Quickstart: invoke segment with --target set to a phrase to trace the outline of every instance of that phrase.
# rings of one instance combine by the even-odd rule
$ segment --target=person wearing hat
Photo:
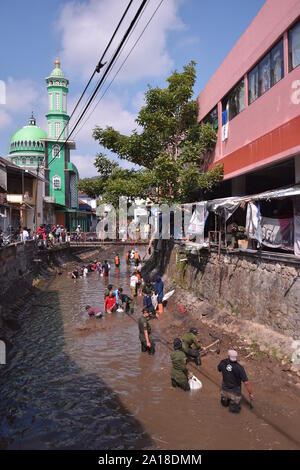
[[[170,355],[172,364],[171,373],[171,383],[173,387],[178,387],[186,391],[190,391],[189,380],[188,382],[189,377],[189,373],[187,367],[187,358],[185,354],[182,349],[182,343],[179,338],[175,338],[173,342],[173,346],[174,350]]]
[[[188,360],[193,360],[199,367],[201,364],[201,359],[200,354],[201,346],[197,338],[198,331],[196,327],[191,327],[189,331],[190,332],[185,333],[182,339],[182,349],[185,353]]]
[[[221,395],[221,404],[226,407],[229,407],[229,411],[233,413],[239,413],[242,406],[240,406],[242,397],[241,394],[241,383],[243,382],[247,389],[249,396],[250,400],[253,400],[254,397],[252,387],[249,381],[246,373],[244,367],[240,365],[237,361],[238,353],[234,350],[228,350],[228,358],[224,359],[219,363],[218,367],[218,371],[221,372],[223,377]]]
[[[151,355],[155,355],[155,344],[151,336],[151,327],[149,323],[149,319],[150,315],[149,311],[145,308],[142,311],[142,315],[138,321],[139,334],[139,338],[141,343],[141,348],[142,352],[147,352]]]

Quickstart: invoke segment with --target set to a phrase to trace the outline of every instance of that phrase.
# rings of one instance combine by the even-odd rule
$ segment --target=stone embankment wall
[[[166,277],[182,287],[189,290],[200,299],[208,301],[215,309],[230,311],[231,315],[263,325],[285,335],[300,340],[300,262],[268,260],[261,256],[240,253],[222,254],[202,250],[195,255],[191,254],[180,247],[169,242],[164,242],[161,250],[156,251],[153,263]]]

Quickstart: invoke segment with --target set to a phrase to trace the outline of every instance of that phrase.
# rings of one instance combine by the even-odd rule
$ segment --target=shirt
[[[114,306],[116,303],[116,297],[111,297],[107,296],[105,299],[105,303],[104,303],[106,311],[107,310],[111,310]]]
[[[222,388],[225,391],[230,392],[236,395],[241,396],[241,382],[247,382],[248,380],[244,367],[237,362],[232,361],[228,358],[221,361],[218,366],[218,371],[222,373],[223,377]]]
[[[87,312],[88,314],[88,315],[92,316],[97,314],[101,312],[101,309],[98,307],[90,307]]]
[[[182,339],[182,349],[185,351],[189,349],[194,344],[197,349],[200,349],[201,347],[201,346],[197,339],[196,335],[190,332],[186,332]]]
[[[148,319],[143,316],[141,316],[138,322],[139,333],[139,337],[140,341],[144,341],[146,340],[145,335],[145,329],[148,333],[149,336],[151,333],[151,327],[148,321]]]
[[[134,276],[131,276],[130,281],[130,286],[134,288],[135,288],[137,283],[138,283],[138,277],[137,279],[136,275],[132,275]]]
[[[152,302],[151,296],[149,294],[147,295],[143,298],[143,304],[144,308],[145,308],[149,311],[155,310],[154,309]]]

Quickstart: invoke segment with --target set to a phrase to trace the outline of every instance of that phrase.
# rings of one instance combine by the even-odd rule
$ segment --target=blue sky
[[[1,3],[0,20],[0,79],[6,82],[6,104],[0,104],[0,156],[7,155],[10,136],[19,128],[26,124],[33,109],[39,125],[46,130],[47,95],[44,78],[51,72],[55,58],[60,57],[62,70],[70,81],[68,108],[70,113],[115,26],[129,0],[32,0],[28,2],[12,0]],[[192,59],[197,62],[197,80],[194,92],[198,94],[265,2],[264,0],[164,0],[152,22],[114,83],[89,120],[76,137],[77,150],[73,152],[72,160],[78,166],[81,177],[96,175],[92,160],[101,147],[91,138],[94,125],[111,125],[128,134],[135,126],[134,119],[142,103],[143,95],[148,83],[153,86],[163,86],[165,79],[175,68],[179,70]],[[150,0],[147,8],[131,38],[133,43],[160,1]],[[131,14],[136,10],[139,1],[135,0]],[[125,57],[130,44],[129,42],[122,56]]]

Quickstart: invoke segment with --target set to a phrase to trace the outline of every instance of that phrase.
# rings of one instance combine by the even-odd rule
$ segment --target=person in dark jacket
[[[156,279],[154,286],[154,292],[157,296],[158,306],[158,310],[157,319],[163,312],[163,306],[164,288],[164,284],[160,276],[157,276]]]
[[[182,349],[182,343],[179,338],[175,338],[173,343],[174,351],[170,354],[172,364],[171,373],[171,383],[173,387],[178,387],[186,391],[190,391],[189,380],[189,374],[186,363],[187,363],[187,359],[185,354]]]
[[[201,345],[198,340],[197,338],[198,332],[197,328],[191,327],[189,331],[190,332],[185,333],[182,339],[182,348],[186,355],[188,360],[194,360],[197,365],[201,365],[201,359],[200,355]]]
[[[248,392],[251,401],[254,397],[252,387],[249,381],[246,373],[244,367],[237,362],[238,353],[234,350],[228,350],[228,358],[222,360],[218,366],[218,371],[222,373],[223,380],[222,381],[221,400],[221,404],[226,407],[229,407],[229,411],[233,413],[239,413],[241,408],[241,384],[244,383]]]
[[[151,316],[154,317],[155,317],[155,310],[152,301],[151,295],[147,293],[143,292],[143,307],[148,310]]]

